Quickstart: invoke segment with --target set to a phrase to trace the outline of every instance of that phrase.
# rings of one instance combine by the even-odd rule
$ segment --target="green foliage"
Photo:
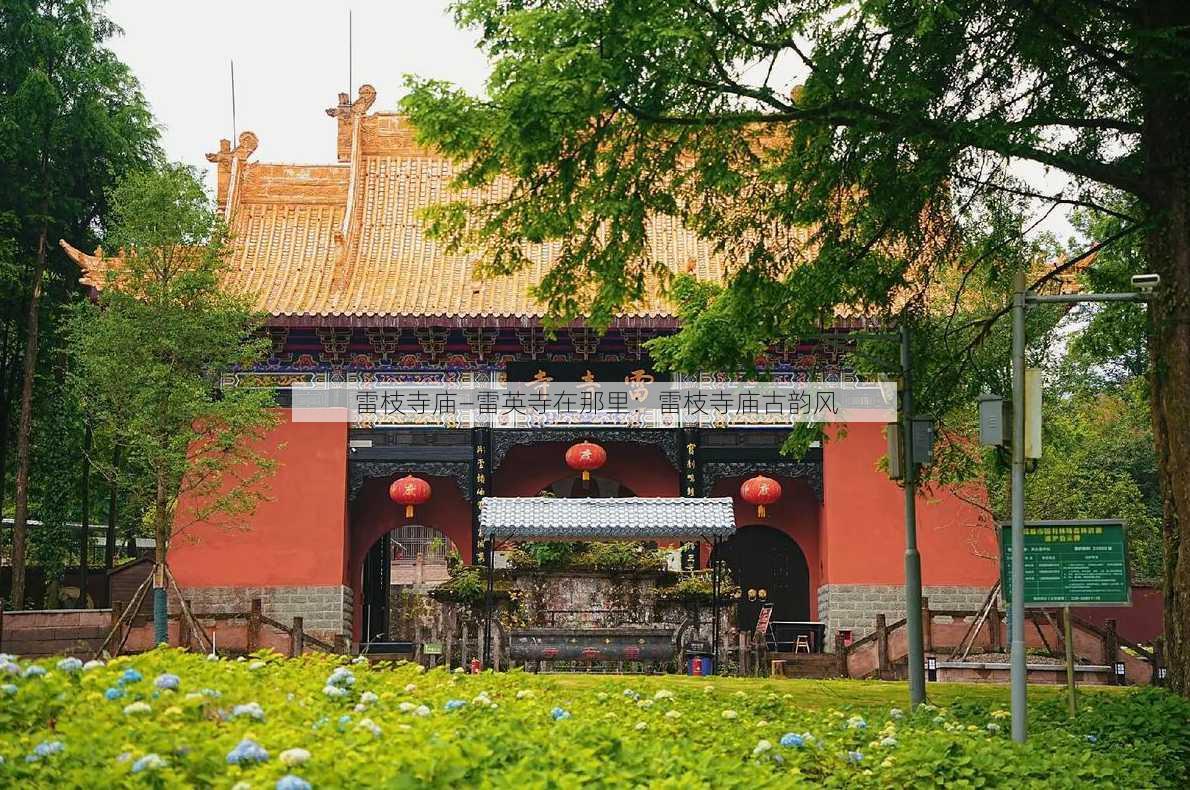
[[[477,604],[485,600],[486,592],[486,582],[482,568],[478,566],[468,566],[456,563],[450,565],[449,577],[447,581],[433,590],[431,594],[436,600],[457,602],[472,605]]]
[[[666,567],[667,554],[649,543],[624,541],[594,542],[530,542],[518,543],[509,556],[509,564],[518,569],[568,570],[583,569],[606,571],[643,570],[662,570]]]
[[[245,297],[220,288],[226,233],[193,171],[179,165],[126,177],[113,197],[116,223],[108,239],[124,254],[109,267],[98,304],[79,304],[70,327],[73,385],[100,433],[115,438],[131,461],[146,471],[139,494],[153,505],[152,522],[161,547],[191,524],[201,521],[236,525],[265,495],[259,484],[274,466],[258,443],[276,419],[269,409],[273,398],[269,391],[219,387],[222,373],[253,364],[264,355],[267,342],[251,336],[262,320]],[[176,513],[179,497],[186,499],[186,510]]]
[[[109,193],[121,176],[159,161],[158,132],[137,80],[104,44],[119,32],[102,13],[102,4],[86,0],[6,0],[0,13],[0,185],[0,322],[0,510],[11,516],[14,453],[26,336],[26,319],[43,231],[46,255],[45,274],[41,281],[37,370],[34,383],[30,516],[50,525],[29,531],[30,558],[55,572],[77,541],[62,528],[67,521],[80,521],[79,482],[81,472],[83,415],[77,402],[63,389],[65,326],[70,304],[80,298],[79,269],[57,246],[60,238],[90,251],[102,237],[110,220]],[[105,478],[97,473],[92,480],[92,501],[106,502]],[[112,448],[96,443],[95,454],[110,458]]]
[[[671,585],[657,587],[657,597],[661,600],[671,600],[691,603],[710,604],[713,600],[712,580],[710,571],[700,571],[696,572],[684,573]],[[721,599],[735,599],[741,590],[731,581],[729,571],[720,582],[721,588],[720,595]]]
[[[71,674],[44,660],[49,673],[41,678],[14,678],[0,711],[0,782],[8,786],[232,786],[241,781],[268,788],[288,772],[320,787],[369,785],[398,787],[547,786],[778,788],[804,786],[871,788],[940,786],[1060,788],[1184,788],[1190,735],[1190,703],[1158,690],[1087,690],[1079,719],[1068,720],[1059,696],[1034,688],[1030,742],[1019,746],[1007,737],[1006,688],[939,684],[934,695],[951,703],[900,717],[889,708],[906,695],[902,684],[674,677],[555,677],[514,672],[473,676],[404,665],[349,665],[344,657],[311,654],[290,661],[262,651],[253,662],[213,661],[174,650],[159,650]],[[269,758],[257,764],[230,765],[226,756],[246,737],[265,748]],[[349,668],[355,681],[341,698],[322,691],[334,669]],[[280,755],[295,747],[309,752],[308,761],[287,768]],[[177,691],[155,690],[154,679],[166,671],[179,677]],[[29,761],[39,743],[60,741],[61,752]],[[146,754],[157,754],[164,764],[134,774],[133,768]],[[263,719],[234,714],[237,705],[259,704]],[[786,732],[810,735],[801,747],[779,744]],[[120,676],[134,667],[145,679],[121,683]],[[108,687],[124,691],[117,701],[103,698]],[[141,713],[123,711],[133,703],[142,703]],[[570,715],[555,720],[556,707]]]

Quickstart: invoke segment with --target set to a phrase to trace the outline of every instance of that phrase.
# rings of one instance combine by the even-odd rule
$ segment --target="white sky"
[[[163,132],[163,144],[169,158],[210,170],[203,154],[217,150],[219,138],[232,138],[229,61],[236,61],[236,129],[254,131],[260,138],[255,161],[334,163],[336,123],[323,110],[337,104],[337,93],[347,90],[348,8],[352,10],[354,26],[353,95],[360,84],[372,83],[379,93],[371,111],[395,109],[405,73],[449,80],[474,93],[481,89],[487,73],[486,58],[475,48],[476,35],[458,30],[447,10],[448,0],[202,0],[109,0],[105,13],[125,32],[108,45],[136,74]]]

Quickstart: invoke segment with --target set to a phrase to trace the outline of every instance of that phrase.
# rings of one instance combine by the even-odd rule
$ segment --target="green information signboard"
[[[1035,607],[1092,605],[1099,606],[1128,606],[1131,602],[1124,524],[1120,521],[1102,520],[1076,520],[1072,521],[1035,521],[1025,523],[1024,569],[1025,577],[1025,605]],[[1003,596],[1006,602],[1011,601],[1011,559],[1013,548],[1010,524],[1000,523],[1000,567]]]

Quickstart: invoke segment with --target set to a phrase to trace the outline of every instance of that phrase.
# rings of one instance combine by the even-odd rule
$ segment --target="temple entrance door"
[[[810,619],[809,594],[809,571],[805,556],[796,542],[782,530],[762,525],[752,525],[739,528],[735,535],[722,544],[719,550],[741,592],[741,598],[737,611],[737,624],[742,631],[755,629],[762,606],[766,603],[773,604],[772,620],[777,621],[806,621]]]
[[[379,641],[389,641],[389,593],[391,582],[391,546],[390,533],[386,533],[379,538],[366,555],[363,568],[363,623],[362,636],[364,642]]]

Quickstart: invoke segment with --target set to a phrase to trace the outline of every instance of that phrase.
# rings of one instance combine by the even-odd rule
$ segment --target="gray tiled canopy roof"
[[[735,530],[732,498],[601,498],[579,499],[540,497],[487,497],[482,502],[480,513],[480,530],[483,537],[541,539],[621,539],[636,540],[659,539],[699,539],[733,534]]]

